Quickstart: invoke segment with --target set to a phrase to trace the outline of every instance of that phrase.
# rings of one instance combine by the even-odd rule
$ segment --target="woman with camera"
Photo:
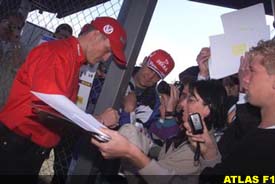
[[[110,136],[111,140],[106,143],[101,143],[94,139],[91,140],[93,144],[99,147],[102,154],[105,158],[115,158],[120,157],[129,160],[139,169],[138,172],[148,183],[168,183],[178,182],[182,180],[187,180],[187,178],[177,177],[174,175],[190,175],[199,174],[200,170],[200,165],[194,165],[194,154],[195,150],[192,149],[185,134],[185,130],[182,130],[180,135],[168,140],[162,148],[157,160],[149,158],[139,147],[117,132],[107,129],[103,129],[102,131]],[[185,85],[181,96],[180,105],[183,110],[182,120],[187,124],[189,123],[189,115],[196,113],[197,117],[200,117],[201,122],[197,122],[207,127],[208,131],[212,131],[215,128],[223,128],[226,122],[226,110],[223,105],[227,99],[226,92],[222,85],[216,81],[212,80],[208,81],[198,81],[191,83],[188,91],[188,85]],[[174,91],[178,88],[171,86],[170,96],[173,96]],[[199,150],[197,150],[195,159],[198,160],[199,156]],[[165,177],[156,177],[156,175],[165,175]],[[195,179],[195,177],[191,177],[191,179]]]

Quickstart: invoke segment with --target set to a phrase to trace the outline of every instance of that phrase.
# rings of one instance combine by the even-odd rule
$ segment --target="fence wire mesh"
[[[69,24],[73,30],[73,35],[77,37],[83,25],[91,22],[91,20],[99,16],[108,16],[117,18],[123,2],[123,0],[84,0],[80,1],[66,0],[46,1],[40,0],[32,0],[31,11],[27,14],[25,25],[19,39],[15,41],[0,38],[1,43],[0,46],[0,81],[1,85],[0,96],[0,109],[5,102],[14,77],[18,68],[22,65],[26,56],[31,49],[36,46],[43,35],[51,35],[55,30],[57,26],[63,23]],[[76,132],[67,132],[64,137],[65,139],[58,145],[59,151],[58,150],[59,158],[55,159],[56,153],[51,152],[49,159],[45,161],[40,171],[40,175],[43,176],[41,182],[46,183],[50,183],[55,172],[60,176],[54,181],[51,183],[65,183],[66,176],[72,155],[72,149],[77,140],[78,136],[74,134]],[[14,10],[20,11],[24,11],[24,7],[21,0],[16,0],[10,1],[0,0],[0,6],[7,11],[0,13],[1,20],[6,16],[4,15]],[[39,6],[38,10],[32,10],[37,8]],[[46,10],[48,11],[41,11],[40,9]]]
[[[111,0],[93,7],[89,8],[86,9],[67,16],[63,18],[57,18],[58,14],[59,13],[52,13],[44,12],[40,15],[39,10],[36,10],[32,12],[30,12],[27,18],[27,21],[47,29],[48,30],[52,32],[54,32],[55,28],[60,24],[65,23],[67,23],[72,26],[74,35],[77,36],[80,31],[82,26],[87,23],[88,23],[93,19],[98,16],[110,16],[115,18],[117,17],[122,4],[123,0]],[[91,4],[89,0],[85,0],[87,1],[82,1],[81,4],[83,7],[87,7],[90,3]],[[70,0],[72,1],[67,1],[70,3],[75,4],[75,1]],[[56,1],[48,1],[49,4],[54,2]],[[66,6],[65,6],[63,11],[66,12]],[[68,13],[69,12],[73,10],[68,9]],[[73,6],[72,4],[71,6],[67,6],[69,7]]]

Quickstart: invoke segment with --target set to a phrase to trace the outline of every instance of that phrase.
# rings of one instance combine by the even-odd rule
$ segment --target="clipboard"
[[[47,105],[42,105],[32,104],[32,110],[37,114],[40,119],[50,119],[64,121],[71,122],[72,124],[72,121],[56,111],[55,111],[52,109],[51,111]]]
[[[107,128],[107,127],[103,125],[91,115],[86,113],[80,109],[72,102],[66,97],[62,95],[51,94],[47,94],[31,91],[34,95],[44,102],[47,105],[36,104],[32,104],[32,107],[33,111],[37,113],[38,117],[43,118],[58,120],[64,121],[74,125],[76,125],[87,131],[90,135],[94,137],[98,140],[102,142],[108,142],[112,138],[101,131],[100,132],[100,128]]]

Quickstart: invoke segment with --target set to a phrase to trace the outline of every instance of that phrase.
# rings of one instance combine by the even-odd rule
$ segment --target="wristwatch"
[[[165,116],[175,116],[177,114],[173,111],[174,112],[168,111],[166,111],[165,114]]]
[[[175,112],[167,111],[165,113],[165,119],[171,119],[175,117],[176,115],[176,113]]]

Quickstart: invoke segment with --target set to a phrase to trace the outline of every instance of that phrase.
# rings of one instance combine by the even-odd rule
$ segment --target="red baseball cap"
[[[97,17],[96,19],[91,22],[91,25],[105,35],[110,41],[111,48],[116,62],[121,66],[125,66],[124,67],[127,65],[126,58],[124,53],[124,49],[126,44],[127,38],[126,33],[124,29],[120,23],[115,19],[110,17]]]
[[[162,79],[166,77],[172,70],[173,69],[175,64],[173,59],[170,55],[170,54],[163,50],[159,49],[151,53],[148,57],[146,62],[146,66],[148,67],[157,73]]]

